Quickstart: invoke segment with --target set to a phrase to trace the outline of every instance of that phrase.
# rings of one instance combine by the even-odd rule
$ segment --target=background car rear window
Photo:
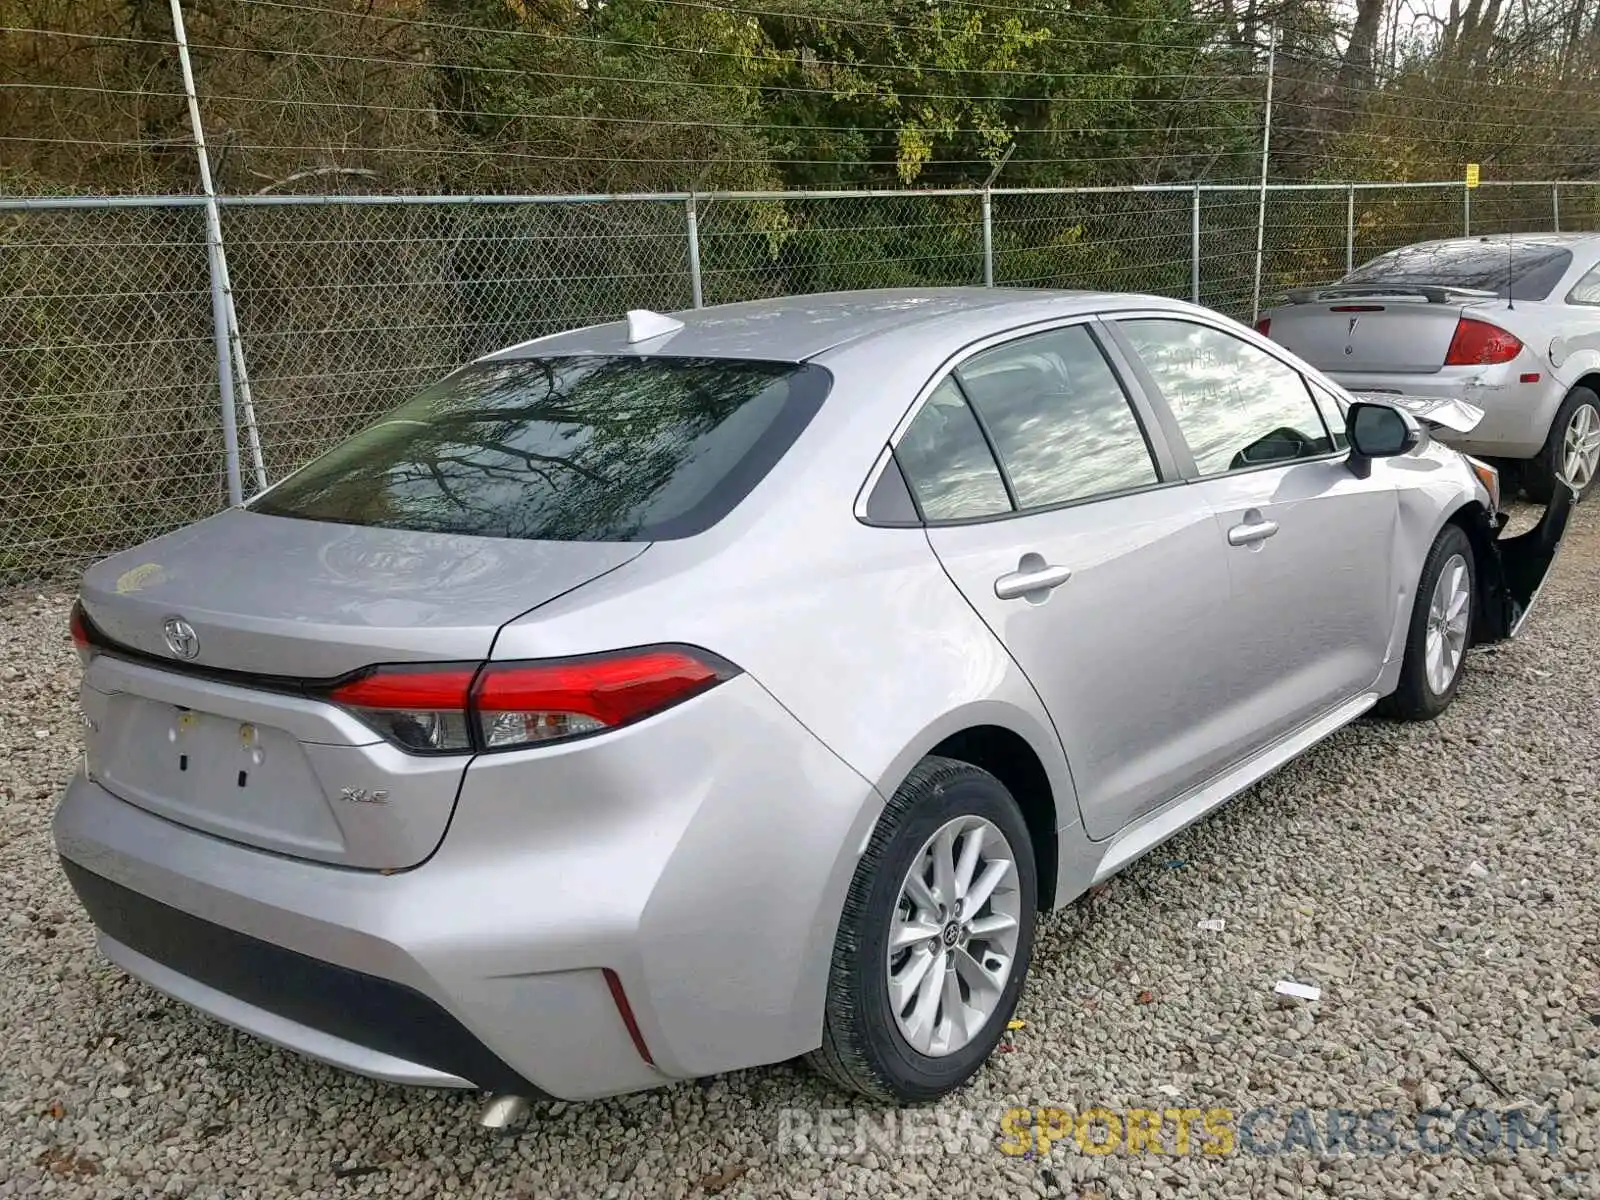
[[[1149,318],[1119,322],[1165,398],[1203,477],[1332,453],[1334,444],[1301,375],[1266,352],[1228,333],[1204,325],[1179,320]]]
[[[931,393],[895,447],[895,454],[905,477],[914,492],[925,519],[932,521],[967,519],[1008,513],[1013,510],[1002,476],[981,429],[957,386],[947,378]]]
[[[983,421],[1009,477],[1020,509],[1043,507],[1149,486],[1160,480],[1142,430],[1117,379],[1087,328],[1074,326],[1030,336],[979,354],[956,370],[962,388]]]
[[[392,528],[517,539],[635,541],[684,537],[704,530],[732,509],[779,459],[828,394],[831,376],[817,366],[705,358],[570,356],[475,364],[431,387],[252,502],[252,510],[272,515]]]
[[[1377,257],[1343,277],[1345,283],[1430,285],[1481,290],[1518,300],[1538,301],[1546,299],[1573,262],[1570,250],[1533,241],[1507,244],[1504,238],[1492,241],[1425,244],[1404,247]]]

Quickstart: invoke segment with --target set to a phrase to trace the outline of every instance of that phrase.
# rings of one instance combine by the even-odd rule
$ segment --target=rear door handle
[[[994,588],[996,596],[1003,600],[1027,597],[1031,594],[1044,594],[1067,582],[1072,576],[1072,570],[1064,566],[1045,565],[1037,566],[1030,564],[1025,568],[1002,576],[995,580]]]
[[[1259,543],[1275,535],[1279,527],[1277,523],[1269,519],[1236,525],[1227,531],[1227,540],[1231,546],[1239,547]]]

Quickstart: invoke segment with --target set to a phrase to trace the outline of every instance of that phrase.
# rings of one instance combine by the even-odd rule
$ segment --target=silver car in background
[[[1427,720],[1456,695],[1468,647],[1516,634],[1557,551],[1572,496],[1564,490],[1530,533],[1503,538],[1496,471],[1432,440],[1435,425],[1472,426],[1465,407],[1360,403],[1252,330],[1203,309],[1154,297],[974,289],[816,295],[630,319],[521,344],[467,365],[250,502],[95,565],[84,577],[73,626],[85,664],[86,757],[55,814],[54,843],[110,961],[192,1007],[291,1049],[385,1081],[582,1100],[805,1055],[838,1084],[884,1100],[928,1100],[969,1080],[997,1044],[1024,986],[1038,913],[1063,905],[1368,710]]]
[[[1454,447],[1516,467],[1508,473],[1508,489],[1520,483],[1534,501],[1548,502],[1561,478],[1586,495],[1600,473],[1600,234],[1578,233],[1457,238],[1416,244],[1380,255],[1333,284],[1290,292],[1286,303],[1264,312],[1257,328],[1352,391],[1405,394],[1464,401],[1484,410],[1484,419],[1469,435],[1447,435]]]

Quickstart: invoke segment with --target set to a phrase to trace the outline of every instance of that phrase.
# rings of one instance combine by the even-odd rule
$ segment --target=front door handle
[[[997,597],[1004,600],[1028,597],[1036,595],[1041,599],[1050,591],[1068,581],[1072,574],[1071,569],[1064,566],[1048,565],[1037,555],[1025,555],[1017,571],[1003,575],[995,580],[994,589]]]
[[[1275,535],[1279,527],[1277,523],[1269,520],[1259,520],[1232,526],[1227,533],[1227,539],[1230,545],[1235,547],[1246,546],[1259,543]]]

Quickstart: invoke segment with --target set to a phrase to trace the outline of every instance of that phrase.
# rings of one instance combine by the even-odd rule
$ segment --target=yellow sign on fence
[[[1466,166],[1466,177],[1465,182],[1467,188],[1471,189],[1478,188],[1480,181],[1480,167],[1478,163],[1468,163]]]

